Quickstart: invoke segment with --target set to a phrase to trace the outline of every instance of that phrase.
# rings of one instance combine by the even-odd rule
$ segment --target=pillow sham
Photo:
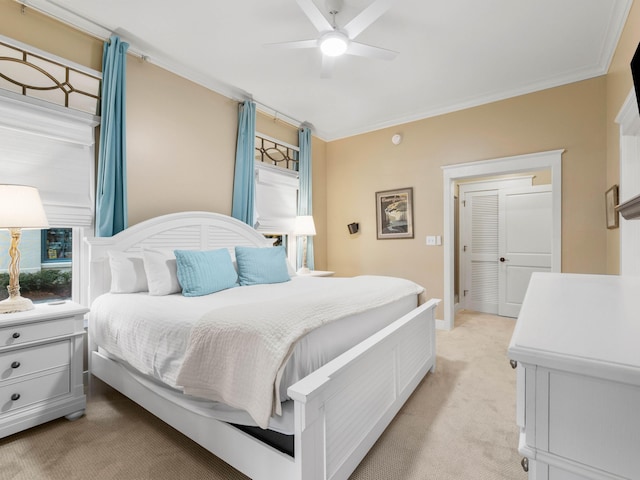
[[[132,293],[148,291],[147,277],[145,271],[143,259],[140,255],[127,254],[123,252],[115,251],[108,251],[111,274],[111,282],[110,293]]]
[[[143,261],[147,279],[149,294],[156,296],[168,295],[180,292],[181,288],[177,274],[177,263],[176,258],[172,251],[168,250],[152,249],[143,249]]]
[[[278,283],[289,281],[290,277],[288,270],[286,255],[283,246],[262,248],[258,247],[236,247],[235,252],[238,271],[238,276],[240,285],[248,285]]]
[[[174,250],[177,264],[177,276],[183,295],[189,297],[205,295],[237,286],[238,277],[227,248],[203,251],[185,250]]]

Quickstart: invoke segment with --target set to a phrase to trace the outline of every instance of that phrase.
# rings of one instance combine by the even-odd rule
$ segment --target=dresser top
[[[640,385],[640,277],[546,273],[533,273],[508,350],[509,358],[523,362],[608,378],[614,376],[620,381]]]
[[[50,320],[78,315],[82,315],[88,312],[89,309],[71,301],[65,301],[63,302],[56,302],[35,304],[34,309],[26,311],[14,313],[0,314],[0,328],[11,326],[17,324],[23,324],[37,322],[45,320]]]

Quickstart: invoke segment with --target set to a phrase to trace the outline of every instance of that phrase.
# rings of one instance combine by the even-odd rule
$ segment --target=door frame
[[[561,272],[561,219],[562,181],[561,162],[564,149],[555,150],[488,160],[451,165],[442,167],[443,174],[444,214],[444,307],[445,319],[437,321],[437,328],[451,330],[454,326],[455,309],[454,298],[454,262],[455,256],[454,233],[455,224],[454,219],[454,211],[455,193],[454,182],[465,179],[549,169],[551,173],[552,199],[553,206],[552,271]]]

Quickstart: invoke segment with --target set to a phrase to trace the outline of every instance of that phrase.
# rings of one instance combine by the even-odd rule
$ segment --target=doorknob
[[[506,261],[505,257],[500,257],[500,262],[504,262]]]

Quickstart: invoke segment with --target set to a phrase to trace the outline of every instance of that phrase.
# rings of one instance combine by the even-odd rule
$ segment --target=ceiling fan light
[[[347,40],[345,36],[338,33],[335,33],[326,35],[322,40],[321,39],[320,48],[323,54],[334,57],[342,55],[346,52],[348,45]]]

